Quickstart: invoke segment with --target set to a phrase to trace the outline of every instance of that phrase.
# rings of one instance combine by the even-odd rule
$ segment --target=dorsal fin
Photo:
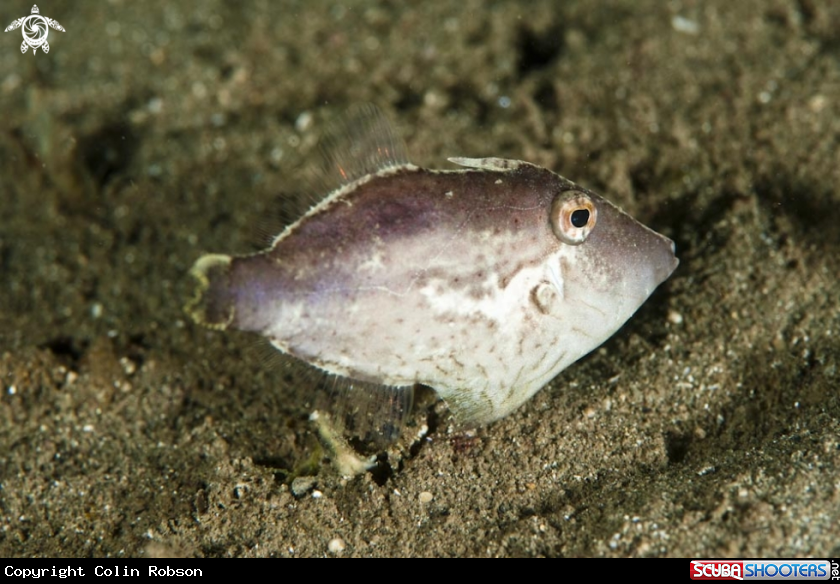
[[[364,176],[389,168],[409,164],[405,146],[396,134],[390,122],[377,106],[366,104],[349,109],[345,116],[330,124],[321,139],[320,145],[322,154],[321,170],[325,181],[331,181],[330,190],[338,186],[352,182]]]
[[[532,167],[536,166],[530,163],[518,160],[498,158],[495,157],[483,158],[451,157],[447,159],[453,163],[461,166],[486,170],[501,171],[508,171],[515,170],[522,167]]]
[[[400,140],[388,119],[376,105],[364,104],[349,108],[344,114],[327,123],[318,142],[321,157],[305,167],[300,203],[287,199],[281,208],[259,228],[258,246],[273,245],[278,233],[292,225],[308,210],[345,185],[354,182],[362,177],[385,169],[409,164],[404,143]]]

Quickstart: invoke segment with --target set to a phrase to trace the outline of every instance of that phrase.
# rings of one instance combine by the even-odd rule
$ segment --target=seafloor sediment
[[[386,2],[201,3],[199,8],[163,2],[58,4],[40,9],[66,29],[49,33],[50,51],[21,54],[19,31],[0,34],[0,499],[0,556],[398,556],[838,556],[840,425],[839,179],[840,101],[840,6],[826,2],[630,2],[468,2],[423,2],[409,8]],[[307,176],[325,121],[359,102],[375,102],[396,122],[417,164],[441,168],[449,156],[518,158],[541,164],[606,196],[676,242],[681,266],[616,336],[559,377],[516,413],[469,436],[454,430],[444,405],[421,401],[409,428],[430,427],[425,439],[381,457],[379,470],[349,481],[338,478],[321,452],[307,417],[313,404],[311,377],[296,367],[267,363],[249,336],[219,334],[192,326],[182,312],[189,266],[204,252],[249,253],[277,207],[292,216],[311,202]],[[30,13],[27,2],[5,2],[0,14],[8,22]]]

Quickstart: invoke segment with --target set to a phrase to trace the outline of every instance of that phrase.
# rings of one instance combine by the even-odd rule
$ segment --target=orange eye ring
[[[552,203],[550,215],[550,220],[553,232],[562,242],[571,245],[579,245],[585,241],[597,222],[597,208],[593,200],[583,192],[577,191],[567,191],[557,196]]]

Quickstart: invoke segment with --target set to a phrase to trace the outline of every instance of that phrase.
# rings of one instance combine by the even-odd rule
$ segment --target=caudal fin
[[[231,256],[216,254],[207,254],[198,259],[190,271],[190,275],[196,280],[196,288],[194,297],[185,305],[185,310],[195,323],[217,330],[225,330],[233,322],[235,315],[235,309],[233,298],[230,293],[230,276]]]

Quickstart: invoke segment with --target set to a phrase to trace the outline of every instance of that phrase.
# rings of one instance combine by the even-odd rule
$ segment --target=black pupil
[[[571,223],[574,227],[578,228],[582,228],[586,226],[589,220],[590,214],[588,210],[584,209],[578,209],[573,211],[571,215]]]

